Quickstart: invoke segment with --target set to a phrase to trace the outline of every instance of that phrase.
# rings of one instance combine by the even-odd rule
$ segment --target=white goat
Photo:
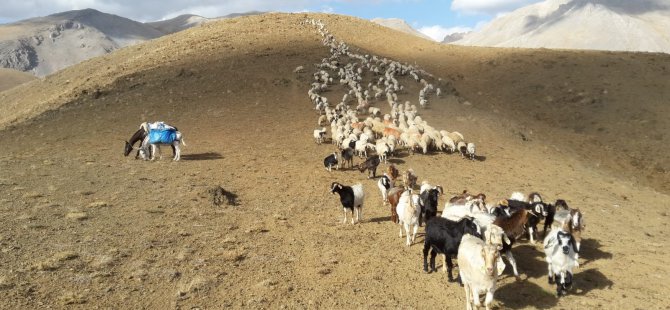
[[[322,144],[324,140],[325,135],[327,130],[325,127],[322,127],[322,128],[314,130],[313,135],[317,144]]]
[[[466,234],[462,239],[459,248],[457,258],[459,269],[459,275],[464,286],[466,297],[466,309],[478,308],[481,305],[480,294],[486,294],[484,304],[487,310],[489,309],[493,300],[496,287],[498,272],[497,266],[499,258],[499,251],[498,247],[492,244],[487,244],[479,238]]]
[[[576,266],[577,258],[576,256],[578,251],[575,240],[570,233],[558,228],[554,228],[546,235],[544,242],[544,249],[546,256],[546,260],[548,264],[548,273],[549,283],[552,284],[555,280],[557,288],[557,294],[559,297],[565,295],[572,284],[572,271]]]
[[[403,238],[403,227],[406,234],[406,245],[409,246],[415,241],[419,226],[419,219],[421,210],[418,206],[420,196],[412,194],[412,190],[408,190],[403,193],[399,199],[396,209],[399,219],[400,231],[399,236]],[[410,238],[410,226],[412,229],[412,233]]]

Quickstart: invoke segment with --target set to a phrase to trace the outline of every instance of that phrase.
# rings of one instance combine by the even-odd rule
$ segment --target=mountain
[[[443,43],[448,44],[446,43],[451,43],[462,39],[471,32],[456,32],[458,33],[453,33],[445,36],[442,42]]]
[[[37,76],[44,76],[87,59],[105,54],[120,48],[160,37],[164,34],[149,26],[123,17],[104,13],[91,9],[85,9],[66,12],[24,20],[10,24],[0,26],[0,67],[9,68],[29,72]]]
[[[337,78],[338,69],[353,65],[365,71],[359,85],[367,90],[380,81],[361,61],[402,62],[420,70],[423,79],[444,91],[441,98],[429,93],[430,106],[416,111],[433,128],[459,132],[477,147],[477,161],[435,150],[425,155],[401,147],[387,160],[403,172],[411,167],[422,181],[443,186],[439,210],[449,198],[464,191],[485,194],[492,205],[516,191],[539,192],[547,204],[562,199],[583,213],[588,227],[582,234],[579,268],[574,270],[573,289],[560,300],[547,280],[543,246],[520,237],[512,248],[523,282],[512,277],[509,264],[496,282],[494,309],[657,309],[667,302],[670,248],[666,240],[670,186],[670,119],[668,115],[670,55],[616,52],[481,48],[447,45],[398,32],[358,18],[332,14],[262,14],[217,21],[106,54],[0,93],[0,287],[3,309],[221,309],[346,309],[463,308],[463,289],[440,272],[425,274],[421,262],[425,224],[413,245],[406,247],[373,179],[349,166],[328,173],[321,160],[338,149],[332,143],[317,145],[311,136],[319,117],[307,93],[322,69]],[[163,160],[146,162],[122,156],[122,146],[143,121],[163,121],[178,127],[187,142],[179,162],[172,162],[170,147],[162,147]],[[340,197],[330,194],[331,183],[362,184],[366,195],[362,223],[343,224]],[[390,64],[401,87],[397,101],[416,104],[422,84]],[[346,42],[350,54],[334,56],[310,21],[321,20],[337,42]],[[350,88],[336,80],[319,93],[335,106]],[[367,102],[392,115],[385,98]],[[339,119],[351,123],[355,111]],[[383,162],[377,171],[378,176],[389,167]],[[361,122],[369,113],[358,113]]]
[[[377,24],[399,31],[433,41],[433,39],[416,30],[409,25],[404,20],[396,18],[375,18],[371,20],[371,21]]]
[[[640,0],[636,1],[620,0],[548,0],[543,2],[527,6],[495,19],[479,31],[471,33],[464,38],[452,43],[461,45],[482,46],[575,49],[658,52],[670,53],[670,0]]]

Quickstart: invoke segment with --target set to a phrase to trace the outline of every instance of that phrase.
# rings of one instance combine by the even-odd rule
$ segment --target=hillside
[[[461,45],[478,46],[544,48],[657,52],[670,53],[670,33],[665,29],[670,29],[670,0],[620,1],[588,0],[546,0],[546,1],[524,7],[496,19],[479,31],[468,34],[462,39],[451,43]]]
[[[59,70],[87,59],[105,54],[117,49],[142,42],[162,36],[161,32],[147,25],[114,15],[104,13],[91,9],[85,9],[60,13],[42,17],[33,18],[0,26],[0,67],[9,68],[21,71],[29,72],[37,76],[45,76]]]
[[[165,34],[171,34],[177,32],[196,26],[198,26],[206,22],[210,21],[210,19],[201,16],[190,14],[184,14],[171,19],[161,21],[151,22],[145,23],[148,25],[156,29]]]
[[[414,35],[427,40],[432,40],[431,38],[418,31],[405,22],[404,20],[396,18],[375,18],[371,20],[372,22],[389,28],[409,34]]]
[[[33,80],[37,78],[29,74],[25,73],[15,70],[0,68],[0,92],[1,92],[14,87]]]
[[[440,198],[440,211],[448,197],[465,189],[486,193],[493,202],[515,191],[539,191],[550,202],[562,197],[585,214],[587,225],[581,252],[582,267],[574,272],[574,289],[560,300],[547,282],[542,246],[521,239],[513,250],[523,279],[516,282],[507,269],[499,281],[494,304],[499,308],[525,309],[542,308],[658,308],[670,288],[662,279],[667,272],[668,241],[662,237],[667,227],[667,211],[661,201],[669,201],[667,142],[670,55],[478,48],[442,45],[352,17],[324,14],[266,14],[214,22],[88,60],[47,77],[0,93],[0,144],[6,148],[0,156],[0,266],[0,288],[6,308],[171,308],[454,308],[464,306],[463,289],[440,273],[426,274],[421,271],[423,234],[412,247],[406,247],[381,200],[375,181],[354,170],[324,171],[322,160],[335,146],[314,144],[312,134],[318,116],[307,96],[317,62],[331,55],[314,28],[304,24],[306,18],[321,19],[338,39],[345,41],[353,51],[386,57],[418,66],[435,76],[430,80],[451,92],[418,111],[433,127],[459,131],[478,145],[479,161],[469,161],[452,154],[410,155],[404,151],[390,161],[403,169],[414,168],[420,179],[444,186],[446,195]],[[162,120],[179,127],[187,142],[180,162],[170,162],[170,149],[163,147],[164,160],[147,162],[121,157],[122,140],[128,139],[142,121]],[[328,193],[332,181],[364,184],[366,196],[363,224],[341,225],[342,209],[338,198]],[[398,100],[415,102],[420,85],[407,76],[398,78],[407,87]],[[235,205],[214,204],[212,192],[218,185],[237,196]],[[335,85],[324,93],[333,103],[343,97],[344,89]],[[422,294],[406,289],[420,282]],[[389,113],[385,101],[374,104]],[[307,71],[294,73],[298,65]]]

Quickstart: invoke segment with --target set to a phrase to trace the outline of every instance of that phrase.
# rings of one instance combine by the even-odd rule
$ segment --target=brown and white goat
[[[576,259],[576,267],[579,267],[578,256],[579,251],[582,238],[582,232],[585,228],[585,224],[584,222],[583,215],[579,209],[568,208],[567,210],[561,209],[556,212],[552,226],[556,228],[559,228],[571,234],[575,241],[577,250]]]
[[[408,169],[403,175],[403,183],[406,189],[414,189],[417,185],[417,180],[418,178],[414,173],[413,169]]]
[[[387,193],[387,197],[391,210],[391,220],[394,224],[399,222],[398,215],[396,209],[397,206],[399,202],[401,196],[404,191],[404,188],[400,187],[392,187]]]
[[[497,217],[493,222],[493,224],[498,226],[503,229],[510,243],[503,243],[503,247],[501,251],[508,260],[512,266],[514,274],[517,280],[520,280],[520,278],[515,260],[511,252],[512,246],[517,238],[524,234],[524,226],[527,220],[528,215],[528,211],[524,209],[519,209],[512,213],[509,217],[503,216]]]

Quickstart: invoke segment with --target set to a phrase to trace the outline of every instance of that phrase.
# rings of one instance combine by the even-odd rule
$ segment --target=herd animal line
[[[507,259],[517,280],[521,278],[511,249],[516,240],[527,234],[530,242],[534,245],[538,225],[543,221],[543,246],[550,284],[556,284],[557,296],[564,296],[572,286],[573,269],[578,268],[581,233],[585,226],[581,211],[569,207],[565,200],[559,199],[553,204],[545,202],[539,193],[524,194],[515,192],[508,198],[492,204],[487,202],[485,194],[472,195],[466,191],[449,199],[440,216],[437,216],[438,199],[443,193],[442,186],[433,186],[424,180],[417,195],[414,191],[418,178],[411,168],[402,173],[403,187],[393,185],[399,177],[399,172],[392,163],[377,182],[384,205],[389,204],[392,222],[400,224],[400,238],[405,233],[407,247],[413,245],[419,227],[425,222],[425,235],[423,251],[424,272],[435,272],[435,259],[438,253],[444,256],[443,272],[448,272],[449,282],[454,281],[452,274],[452,257],[456,256],[459,268],[458,280],[465,289],[467,310],[481,306],[480,295],[484,295],[484,306],[489,309],[495,293],[497,280],[505,268],[502,256]],[[321,20],[307,19],[300,25],[315,27],[325,46],[330,48],[330,57],[315,65],[317,69],[308,95],[319,113],[318,127],[326,122],[331,124],[331,141],[341,149],[324,158],[324,165],[329,172],[334,168],[338,169],[341,159],[353,169],[353,158],[356,154],[366,160],[357,167],[362,172],[368,170],[370,178],[375,178],[378,165],[396,152],[399,146],[405,147],[409,153],[433,151],[459,152],[463,158],[475,159],[475,144],[466,142],[461,133],[436,130],[421,119],[415,105],[398,103],[397,93],[405,90],[395,77],[409,75],[424,86],[419,93],[419,105],[425,107],[432,92],[439,97],[442,92],[420,76],[434,78],[431,74],[412,66],[376,56],[358,54],[349,50],[349,46],[332,35]],[[331,185],[331,195],[338,192],[344,213],[343,225],[347,222],[347,214],[351,212],[351,223],[361,222],[365,194],[361,182],[350,187],[334,181]],[[335,108],[331,108],[327,97],[321,95],[334,83],[329,71],[336,72],[340,84],[350,88]],[[380,119],[381,110],[369,103],[386,97],[392,112]],[[361,86],[363,70],[368,70],[378,80],[368,84],[366,90]],[[322,127],[314,130],[315,143],[324,143],[327,128]],[[345,57],[359,61],[341,65],[340,60]],[[368,116],[362,123],[357,116],[367,111]],[[353,110],[348,104],[351,100],[358,104]],[[294,72],[303,72],[305,67],[299,66]],[[376,155],[368,156],[367,150],[374,150]],[[430,251],[430,268],[426,257]]]

